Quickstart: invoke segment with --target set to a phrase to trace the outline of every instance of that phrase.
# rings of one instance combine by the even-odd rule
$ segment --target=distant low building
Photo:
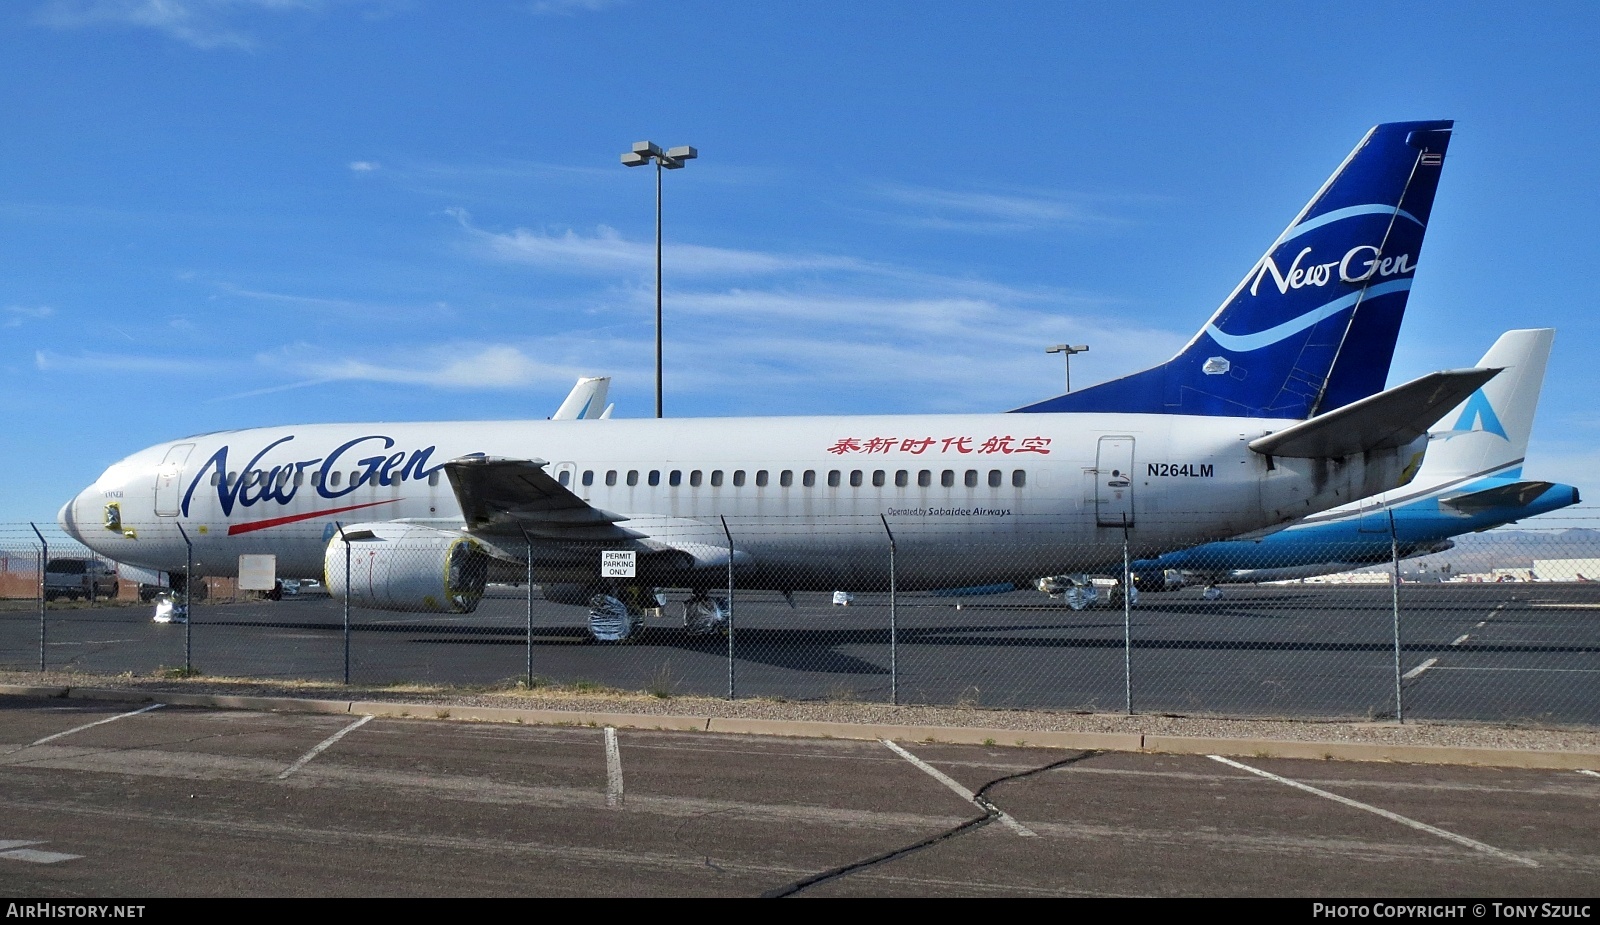
[[[1561,559],[1534,559],[1532,571],[1538,580],[1563,582],[1600,580],[1600,558],[1565,558]]]

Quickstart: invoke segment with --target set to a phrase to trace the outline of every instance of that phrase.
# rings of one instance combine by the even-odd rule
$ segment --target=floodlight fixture
[[[1065,390],[1070,393],[1070,359],[1072,355],[1089,351],[1089,345],[1078,345],[1059,344],[1046,348],[1046,354],[1054,354],[1059,353],[1064,354],[1066,368],[1065,379]]]

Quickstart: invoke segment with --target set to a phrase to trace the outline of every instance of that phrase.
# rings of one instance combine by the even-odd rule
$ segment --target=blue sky
[[[1075,387],[1162,362],[1204,321],[1371,124],[1384,121],[1455,118],[1456,129],[1390,382],[1474,362],[1505,328],[1554,325],[1559,333],[1526,473],[1600,492],[1598,333],[1592,302],[1600,192],[1600,6],[1591,3],[1447,4],[802,2],[797,4],[635,0],[14,0],[0,8],[0,228],[0,416],[7,444],[0,522],[44,521],[111,462],[145,445],[212,429],[313,421],[545,418],[579,375],[612,375],[618,417],[653,413],[653,169],[624,169],[618,155],[639,139],[700,148],[700,159],[666,176],[667,415],[1001,411],[1060,392],[1061,360],[1043,348],[1062,341],[1092,345],[1072,362]]]

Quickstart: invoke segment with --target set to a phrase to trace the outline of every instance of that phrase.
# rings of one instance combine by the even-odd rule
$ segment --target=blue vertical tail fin
[[[1022,412],[1124,412],[1304,419],[1381,391],[1384,387],[1451,133],[1452,121],[1385,123],[1372,128],[1204,326],[1177,355],[1163,365],[1015,410]]]

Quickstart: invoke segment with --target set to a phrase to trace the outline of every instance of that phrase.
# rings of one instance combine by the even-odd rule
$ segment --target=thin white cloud
[[[325,384],[334,380],[322,379],[308,380],[255,389],[206,399],[207,404],[279,393]]]
[[[436,321],[455,317],[454,309],[449,303],[438,301],[425,305],[412,305],[375,301],[315,296],[250,289],[224,281],[213,283],[222,294],[251,300],[295,307],[347,318],[367,318],[377,313],[392,321],[403,319]]]
[[[54,309],[47,306],[20,306],[14,305],[5,307],[3,311],[4,321],[0,323],[0,327],[19,327],[28,322],[40,320],[51,317],[54,313]]]
[[[907,286],[952,296],[1010,302],[1049,302],[1055,306],[1107,306],[1109,299],[1045,287],[1028,290],[976,278],[938,274],[833,254],[776,253],[669,243],[662,248],[662,259],[671,278],[715,278],[780,277],[787,274],[805,278],[845,277],[889,283],[902,291]],[[630,240],[611,227],[599,225],[592,235],[568,229],[552,233],[520,228],[511,232],[492,232],[476,226],[465,209],[445,210],[469,234],[470,246],[482,258],[579,275],[653,274],[656,263],[656,246],[652,240]]]
[[[364,381],[470,390],[508,389],[575,378],[583,373],[577,368],[533,360],[514,346],[460,344],[414,353],[414,362],[406,364],[381,363],[357,357],[320,354],[303,344],[257,356],[259,362],[276,370],[288,370],[311,380],[308,384],[337,381]]]
[[[764,413],[823,411],[845,394],[865,387],[882,398],[878,410],[1000,410],[1060,394],[1062,361],[1043,352],[1046,346],[1066,339],[1093,344],[1092,353],[1073,358],[1074,382],[1080,387],[1151,366],[1172,356],[1185,340],[1179,333],[1147,328],[1131,329],[1117,318],[1072,313],[1058,304],[1036,309],[976,299],[894,297],[733,290],[669,293],[667,319],[667,373],[677,389],[704,395],[734,396],[742,409]],[[623,378],[625,363],[649,362],[648,344],[631,342],[609,348]],[[636,337],[648,336],[649,326],[641,323]],[[642,310],[647,292],[632,307]]]
[[[189,376],[202,374],[209,375],[221,370],[226,364],[215,360],[197,360],[191,357],[161,357],[142,355],[108,354],[86,352],[70,355],[38,349],[35,353],[35,366],[39,371],[70,373],[88,372],[99,373],[107,372],[152,373],[168,376],[178,375]]]
[[[334,6],[357,6],[367,8],[370,14],[381,15],[395,8],[397,0],[48,0],[37,11],[35,18],[40,24],[60,29],[112,26],[124,26],[154,30],[180,42],[205,50],[225,48],[248,50],[255,46],[255,38],[236,21],[261,13],[322,12]]]
[[[351,171],[357,173],[363,173],[372,172],[378,170],[380,166],[376,161],[351,161],[348,166]]]
[[[864,278],[964,297],[1011,301],[1045,302],[1105,305],[1106,300],[1052,289],[1023,289],[972,278],[930,273],[844,256],[820,254],[791,254],[668,243],[664,247],[663,261],[673,278],[732,278],[793,275],[811,278],[828,273]],[[654,241],[631,241],[609,226],[599,226],[591,236],[568,229],[560,232],[541,232],[520,228],[508,233],[492,232],[475,226],[466,210],[452,209],[447,211],[467,233],[477,254],[487,259],[576,274],[607,275],[622,272],[640,274],[653,273],[655,264]]]
[[[846,293],[795,293],[736,289],[718,292],[672,292],[670,301],[674,315],[696,315],[721,326],[735,321],[767,329],[787,324],[813,331],[833,331],[846,340],[864,333],[915,339],[955,341],[965,345],[991,344],[1048,346],[1069,334],[1074,339],[1098,338],[1102,354],[1142,358],[1165,352],[1159,359],[1164,360],[1181,347],[1184,338],[1176,333],[1148,328],[1130,328],[1125,320],[1074,313],[1066,303],[1031,309],[987,299],[951,297],[877,297]]]
[[[506,262],[526,263],[549,269],[583,273],[654,270],[655,260],[654,242],[629,241],[613,228],[600,225],[592,235],[584,235],[569,229],[557,234],[520,228],[508,233],[491,232],[472,226],[468,213],[458,209],[451,211],[485,255]],[[663,261],[670,261],[673,273],[697,276],[745,276],[823,270],[867,271],[871,266],[853,258],[818,255],[786,255],[684,244],[665,244]]]
[[[868,190],[872,195],[902,207],[904,211],[877,214],[879,218],[915,227],[983,233],[1032,231],[1051,227],[1120,224],[1121,220],[1101,213],[1059,194],[1028,192],[986,192],[938,189],[897,184],[880,184]]]
[[[588,13],[595,13],[627,5],[625,0],[533,0],[527,7],[530,12],[536,15],[554,15],[571,16]]]
[[[221,291],[231,295],[254,300],[296,305],[312,308],[347,310],[366,310],[375,306],[356,300],[342,299],[286,293],[280,293],[244,288],[225,282],[220,282],[215,285]]]

